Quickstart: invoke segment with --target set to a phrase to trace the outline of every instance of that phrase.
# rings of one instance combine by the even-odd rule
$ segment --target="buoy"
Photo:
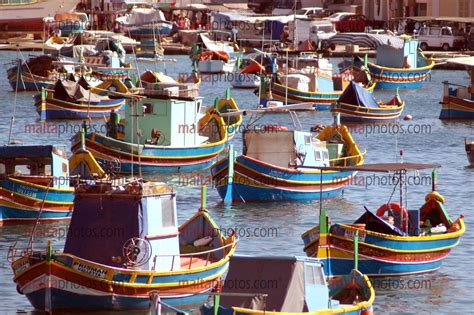
[[[412,115],[405,115],[403,119],[406,121],[412,120],[413,119]]]

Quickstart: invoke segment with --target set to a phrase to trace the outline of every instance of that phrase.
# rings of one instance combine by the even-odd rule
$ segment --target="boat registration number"
[[[84,264],[77,262],[76,261],[73,265],[73,269],[74,269],[80,272],[84,273],[100,278],[105,278],[107,273],[107,271],[102,269]]]
[[[345,238],[354,239],[355,239],[356,231],[357,230],[345,230],[344,235]],[[362,230],[359,230],[358,237],[359,241],[365,241],[366,236],[366,232]]]

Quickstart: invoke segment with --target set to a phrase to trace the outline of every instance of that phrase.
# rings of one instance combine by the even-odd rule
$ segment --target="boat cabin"
[[[65,150],[51,145],[14,145],[6,146],[0,148],[0,179],[13,178],[21,179],[35,184],[57,188],[69,188],[69,166]]]
[[[394,68],[402,68],[411,69],[423,67],[427,65],[426,59],[421,56],[418,52],[418,40],[410,38],[403,38],[403,45],[400,46],[396,45],[381,45],[377,47],[377,51],[376,64],[380,66]]]
[[[109,266],[132,268],[138,267],[145,270],[174,270],[180,268],[180,250],[178,226],[176,207],[176,194],[171,186],[160,183],[141,183],[137,181],[114,187],[110,182],[93,185],[82,185],[77,188],[73,214],[64,249],[64,253]],[[107,231],[107,233],[80,233],[80,231]]]
[[[287,130],[285,126],[267,126],[261,130],[245,130],[244,135],[243,154],[247,156],[269,164],[285,168],[303,166],[329,166],[329,151],[325,141],[320,141],[307,132]]]
[[[339,301],[330,298],[330,291],[327,284],[321,262],[315,258],[297,257],[261,256],[263,257],[239,256],[233,255],[230,260],[230,268],[225,280],[226,284],[223,288],[223,294],[220,298],[220,314],[229,314],[225,310],[235,307],[250,309],[255,311],[300,312],[312,312],[320,310],[329,309],[339,306]],[[265,283],[265,286],[241,286],[231,283],[237,279],[241,283]]]

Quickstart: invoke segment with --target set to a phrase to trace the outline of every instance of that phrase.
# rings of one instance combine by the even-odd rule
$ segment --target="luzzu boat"
[[[164,184],[133,180],[116,187],[110,182],[98,182],[79,185],[76,191],[73,215],[63,251],[54,251],[50,244],[45,252],[29,248],[25,250],[12,246],[9,255],[18,292],[26,296],[35,309],[49,312],[58,311],[149,311],[152,294],[158,293],[162,304],[193,310],[204,304],[208,292],[213,290],[228,269],[229,259],[235,251],[236,241],[234,232],[225,239],[205,208],[204,200],[199,211],[178,228],[176,205],[176,193],[172,187]]]
[[[126,94],[128,91],[127,87],[119,80],[113,80],[113,83],[104,83],[95,88],[91,88],[87,82],[81,77],[79,81],[65,80],[58,80],[53,89],[42,89],[40,94],[35,96],[35,104],[37,112],[42,120],[55,119],[78,119],[102,117],[109,114],[112,110],[117,111],[122,110],[125,105],[125,98],[111,98],[107,95],[103,95],[97,94],[105,91],[101,87],[112,89],[113,84],[115,92],[110,92],[116,94]]]
[[[386,103],[376,101],[373,95],[357,83],[351,82],[339,99],[333,106],[332,112],[340,113],[341,121],[372,122],[384,121],[397,119],[401,114],[405,106],[405,102],[400,100],[398,94],[394,96],[391,100]]]
[[[439,103],[442,105],[439,119],[474,119],[474,92],[473,88],[474,84],[474,57],[463,57],[461,58],[452,58],[445,61],[449,63],[458,64],[468,67],[468,72],[471,80],[469,86],[464,86],[446,81],[443,82],[444,90],[443,101]]]
[[[390,202],[384,204],[374,213],[366,208],[366,212],[352,224],[333,224],[328,226],[329,219],[323,209],[320,215],[320,224],[304,233],[302,237],[305,245],[304,249],[308,256],[319,258],[324,264],[325,272],[329,275],[338,275],[350,273],[353,264],[354,238],[358,233],[359,270],[369,276],[389,276],[414,274],[434,271],[441,267],[442,262],[459,243],[461,236],[466,232],[462,214],[456,221],[451,219],[444,207],[444,198],[434,190],[425,197],[425,201],[419,210],[407,210],[398,203]],[[408,170],[419,170],[427,168],[439,167],[440,165],[404,163],[394,163],[392,164],[381,164],[365,165],[348,169],[382,172],[395,171],[405,175]]]
[[[0,225],[10,223],[33,222],[38,219],[42,221],[52,221],[70,219],[72,213],[74,196],[74,188],[69,185],[68,161],[64,151],[51,145],[16,145],[0,147],[0,163],[4,166],[0,187]]]
[[[234,71],[237,62],[237,58],[240,54],[233,43],[228,41],[214,41],[210,39],[202,32],[199,36],[199,43],[203,46],[201,52],[197,52],[191,56],[193,63],[197,63],[197,66],[200,73],[214,74],[229,73]]]
[[[201,310],[201,315],[223,315],[232,314],[236,315],[259,314],[277,315],[290,314],[296,315],[313,314],[372,314],[372,307],[375,297],[375,292],[368,277],[355,270],[348,274],[327,281],[322,264],[319,260],[300,257],[267,257],[233,256],[230,260],[230,267],[221,291],[217,294],[213,305],[205,305]],[[241,283],[250,285],[239,285]]]
[[[118,119],[117,114],[112,112],[108,125],[109,129],[107,135],[89,131],[86,135],[86,147],[99,162],[111,163],[118,161],[121,173],[133,173],[139,170],[146,172],[166,172],[171,173],[191,171],[205,168],[211,165],[219,153],[223,151],[228,141],[227,125],[217,111],[205,112],[202,97],[198,97],[198,86],[193,83],[182,83],[162,84],[148,84],[143,94],[129,99],[125,112],[125,120]],[[79,146],[80,140],[77,135],[73,140],[72,147],[73,153]],[[137,137],[137,128],[140,132]]]
[[[243,154],[234,159],[234,151],[229,149],[229,155],[215,163],[211,169],[213,181],[222,199],[226,202],[275,201],[303,201],[329,197],[338,194],[356,173],[351,171],[338,171],[321,173],[317,168],[340,165],[361,165],[365,159],[351,135],[346,126],[336,124],[325,128],[315,137],[310,132],[294,131],[281,126],[267,126],[261,130],[252,129],[245,130],[243,134]]]
[[[269,101],[280,101],[285,104],[306,103],[312,103],[314,108],[320,110],[330,110],[331,104],[338,100],[345,89],[351,81],[350,77],[363,84],[369,91],[373,91],[375,84],[364,72],[359,74],[357,78],[353,76],[348,77],[345,75],[333,75],[331,70],[315,68],[302,69],[296,73],[281,74],[270,80],[263,78],[260,87],[261,91],[260,98],[260,104],[266,107],[270,107]]]
[[[266,71],[262,64],[257,61],[259,55],[253,54],[242,58],[242,63],[238,69],[234,72],[232,77],[230,81],[233,88],[258,88],[260,84],[260,74]],[[260,58],[263,59],[263,57]]]
[[[416,88],[421,87],[424,81],[428,80],[431,71],[435,64],[434,59],[427,59],[422,53],[418,51],[418,40],[412,38],[404,35],[399,37],[382,34],[356,33],[339,33],[332,37],[327,41],[331,44],[346,45],[356,45],[376,49],[376,63],[367,62],[367,66],[373,79],[376,83],[376,89]],[[360,61],[358,67],[363,66]]]
[[[431,71],[435,64],[434,59],[428,59],[420,52],[418,52],[418,41],[410,38],[405,38],[402,47],[386,45],[377,47],[377,58],[375,63],[368,63],[368,68],[373,78],[377,82],[376,89],[417,88],[421,87],[424,81],[428,80]]]
[[[62,78],[66,78],[70,73],[74,73],[74,67],[62,66],[56,66],[54,62],[59,62],[62,60],[58,57],[54,57],[46,55],[35,57],[29,58],[26,62],[22,62],[19,58],[17,64],[7,70],[7,76],[11,86],[14,91],[38,91],[42,88],[48,88],[54,85],[57,80]]]

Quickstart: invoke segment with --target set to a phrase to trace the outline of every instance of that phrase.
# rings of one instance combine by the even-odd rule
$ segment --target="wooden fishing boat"
[[[258,88],[260,84],[260,75],[266,71],[262,64],[253,58],[257,58],[257,55],[252,57],[247,57],[242,59],[242,63],[240,67],[233,74],[230,81],[233,88]]]
[[[66,78],[70,73],[74,73],[74,68],[63,66],[58,66],[54,64],[57,62],[61,62],[61,58],[44,55],[43,56],[33,57],[24,62],[20,58],[13,66],[7,70],[7,77],[13,91],[38,91],[42,88],[48,88],[54,85],[57,80],[62,78]]]
[[[293,73],[277,77],[277,80],[268,80],[268,78],[262,79],[260,99],[260,105],[267,106],[268,101],[280,101],[285,104],[306,103],[312,103],[315,109],[320,110],[330,110],[332,103],[337,101],[345,89],[352,80],[347,80],[345,76],[339,75],[333,75],[326,72],[312,69],[310,72],[303,72]],[[376,84],[366,76],[362,81],[355,80],[358,82],[364,82],[364,87],[372,92]]]
[[[94,89],[82,78],[78,82],[69,80],[57,80],[53,89],[42,88],[41,93],[35,96],[35,104],[37,112],[42,120],[55,119],[79,119],[99,117],[103,117],[109,114],[112,110],[117,111],[122,110],[125,106],[125,99],[121,98],[111,98],[107,95],[102,96],[93,92],[104,91],[103,87],[112,90],[112,84],[118,94],[126,94],[128,91],[127,87],[119,80],[114,80],[99,86]]]
[[[196,84],[173,83],[167,84],[161,83],[147,86],[142,95],[133,97],[127,101],[124,120],[119,121],[116,113],[112,113],[108,124],[109,128],[107,136],[93,131],[86,134],[86,147],[99,162],[110,163],[114,161],[119,161],[121,173],[135,173],[140,169],[144,172],[166,172],[170,173],[183,172],[202,169],[210,166],[219,153],[223,151],[228,141],[227,126],[218,111],[205,112],[202,98],[198,96],[198,89]],[[79,146],[79,139],[77,135],[73,140],[72,147],[73,153]],[[140,130],[140,135],[136,137],[136,129]]]
[[[344,186],[348,184],[356,172],[348,171],[339,171],[320,173],[316,168],[334,165],[361,165],[365,159],[346,126],[337,124],[325,127],[316,137],[308,132],[290,130],[283,126],[270,125],[260,129],[253,128],[244,130],[243,137],[243,153],[234,160],[233,150],[229,150],[229,155],[215,163],[211,168],[212,178],[220,196],[226,202],[275,201],[291,200],[296,201],[311,200],[333,196],[340,192]]]
[[[327,281],[322,264],[319,260],[300,257],[268,257],[234,256],[230,259],[229,271],[223,283],[221,292],[216,293],[213,306],[204,305],[201,309],[201,314],[206,315],[215,314],[219,315],[230,314],[240,315],[249,314],[267,314],[271,315],[286,314],[302,315],[307,314],[372,314],[372,307],[375,297],[375,292],[368,277],[355,270],[348,274]],[[239,285],[241,283],[250,285]]]
[[[191,57],[193,59],[193,63],[197,63],[198,69],[200,73],[214,74],[227,73],[233,72],[236,66],[237,58],[240,54],[236,49],[236,47],[234,43],[225,40],[217,41],[209,39],[206,34],[200,32],[198,42],[202,47],[199,52],[194,52]]]
[[[434,59],[427,59],[422,53],[418,51],[418,41],[405,36],[404,42],[402,47],[386,45],[377,47],[377,58],[375,63],[368,63],[368,68],[373,78],[377,82],[376,89],[382,89],[411,88],[420,88],[424,82],[430,78],[430,73],[435,64]]]
[[[51,145],[12,145],[0,147],[0,162],[4,167],[0,182],[0,225],[9,223],[32,222],[38,219],[42,221],[52,221],[70,219],[73,207],[74,189],[69,183],[68,162],[65,151]]]
[[[331,44],[342,45],[356,45],[376,49],[376,63],[367,62],[367,67],[374,81],[376,81],[376,89],[417,88],[422,86],[423,82],[430,78],[430,73],[435,64],[435,60],[426,58],[418,49],[418,40],[405,35],[399,37],[382,34],[356,33],[339,33],[332,37],[327,41]],[[359,67],[363,66],[360,62]]]
[[[449,81],[443,81],[444,89],[443,100],[439,103],[442,105],[439,119],[474,119],[474,92],[473,88],[474,78],[473,74],[474,68],[474,57],[463,57],[461,58],[455,58],[447,59],[446,62],[456,64],[460,64],[466,66],[471,80],[469,86],[465,86],[448,82]]]
[[[391,100],[386,103],[376,101],[373,95],[360,85],[352,81],[336,103],[334,103],[332,110],[333,112],[340,113],[341,121],[346,121],[369,122],[393,120],[398,118],[401,114],[405,106],[405,102],[400,100],[398,94],[394,96]]]
[[[375,213],[367,209],[364,214],[351,224],[328,224],[329,220],[324,210],[321,210],[319,225],[305,232],[302,236],[305,245],[304,249],[308,256],[319,258],[324,264],[325,272],[329,275],[338,275],[350,273],[352,266],[352,256],[354,252],[354,237],[358,232],[359,270],[369,276],[388,276],[414,274],[434,271],[441,267],[442,262],[459,243],[461,236],[466,232],[462,214],[456,220],[452,220],[445,210],[444,204],[445,200],[435,189],[435,176],[433,176],[433,191],[426,195],[424,203],[418,211],[405,208],[401,197],[400,203],[390,202],[382,204]],[[401,180],[406,180],[405,176],[408,171],[439,167],[434,164],[394,163],[390,164],[377,164],[343,168],[357,171],[398,172]]]
[[[26,296],[35,309],[49,312],[60,311],[86,312],[91,311],[148,311],[150,307],[150,295],[158,291],[162,303],[188,309],[195,309],[202,305],[208,297],[205,293],[213,289],[228,269],[229,259],[235,250],[236,240],[234,233],[227,237],[223,236],[208,212],[203,201],[200,210],[183,224],[178,226],[176,203],[176,191],[171,187],[162,183],[145,182],[133,180],[115,187],[111,182],[99,182],[79,185],[76,191],[74,211],[63,251],[52,250],[51,241],[46,251],[18,248],[14,245],[10,248],[9,256],[18,292]],[[89,233],[83,231],[97,231]]]
[[[468,160],[471,166],[474,166],[474,141],[468,142],[466,138],[465,141],[465,150],[467,154]]]

